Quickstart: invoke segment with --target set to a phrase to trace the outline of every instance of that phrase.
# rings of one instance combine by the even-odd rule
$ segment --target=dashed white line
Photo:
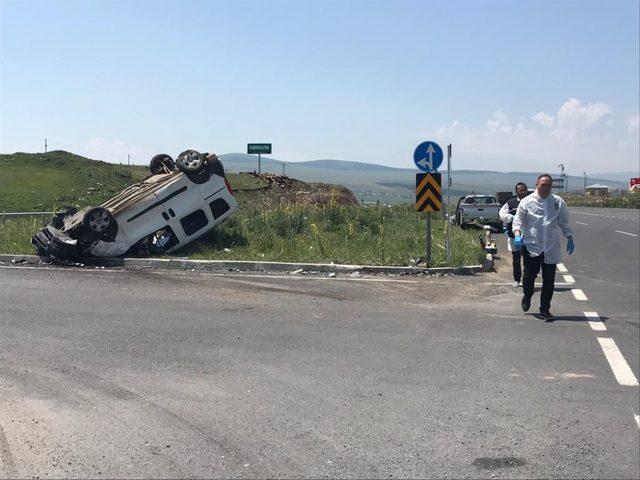
[[[563,263],[558,263],[557,266],[558,271],[560,271],[562,273],[567,273],[568,271],[566,267],[565,267]]]
[[[610,338],[604,338],[598,337],[598,340],[602,349],[619,384],[625,386],[639,386],[638,381],[632,371],[627,362],[618,348],[614,340]]]
[[[585,318],[590,319],[588,322],[592,329],[596,331],[605,331],[607,330],[605,325],[600,318],[597,312],[584,312]]]
[[[583,222],[579,222],[577,221],[574,223],[581,225],[588,226],[588,224]]]
[[[572,213],[585,215],[594,216],[600,216],[602,215],[596,214],[583,212],[573,211]]]
[[[482,285],[487,285],[506,286],[510,286],[514,283],[510,282],[482,282]],[[573,283],[561,282],[555,282],[554,285],[557,286],[568,286],[573,285]],[[541,287],[543,283],[539,282],[537,282],[533,285],[536,287]]]
[[[563,277],[566,283],[572,284],[575,283],[575,280],[572,275],[563,275]]]
[[[573,289],[571,290],[576,300],[585,301],[587,301],[588,300],[586,296],[582,290],[580,289]]]
[[[616,230],[615,231],[615,232],[631,236],[635,237],[639,236],[637,235],[632,233]]]

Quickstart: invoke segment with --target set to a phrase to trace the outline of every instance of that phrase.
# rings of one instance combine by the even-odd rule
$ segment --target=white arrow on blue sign
[[[443,152],[441,148],[436,142],[426,141],[417,146],[414,152],[414,162],[420,171],[429,172],[435,172],[439,168],[443,161]]]

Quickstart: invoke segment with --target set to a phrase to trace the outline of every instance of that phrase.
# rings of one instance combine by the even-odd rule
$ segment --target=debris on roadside
[[[253,205],[258,204],[264,207],[276,204],[317,205],[321,206],[330,205],[359,205],[359,201],[351,190],[341,185],[334,185],[317,182],[304,182],[290,177],[277,175],[272,173],[240,172],[264,180],[268,186],[255,190],[256,198],[252,201]]]

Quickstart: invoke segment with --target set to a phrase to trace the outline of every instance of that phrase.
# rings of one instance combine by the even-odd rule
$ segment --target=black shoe
[[[524,295],[522,299],[521,304],[523,311],[526,312],[529,310],[531,301],[531,298]]]
[[[546,322],[550,322],[554,320],[556,318],[555,317],[549,310],[543,311],[541,309],[540,314],[541,318],[543,318]]]

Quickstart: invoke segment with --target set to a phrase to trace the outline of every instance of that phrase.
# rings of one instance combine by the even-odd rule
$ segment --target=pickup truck
[[[455,215],[455,222],[462,228],[466,228],[469,224],[484,225],[490,225],[500,229],[502,228],[502,223],[499,216],[499,211],[501,207],[494,196],[470,194],[462,197],[458,200]]]

